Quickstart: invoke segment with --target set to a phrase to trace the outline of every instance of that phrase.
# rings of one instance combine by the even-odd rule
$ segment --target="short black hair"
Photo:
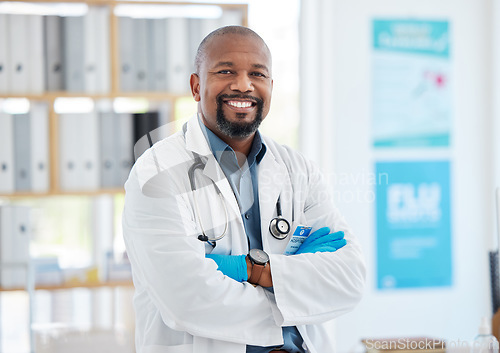
[[[201,42],[197,50],[195,58],[195,73],[199,75],[200,68],[203,61],[206,55],[207,48],[213,38],[220,37],[229,34],[233,34],[237,35],[254,37],[262,42],[270,53],[269,49],[267,45],[261,37],[255,32],[247,27],[234,25],[222,27],[217,29],[208,34]]]

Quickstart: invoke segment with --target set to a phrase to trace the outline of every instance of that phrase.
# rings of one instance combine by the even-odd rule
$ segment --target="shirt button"
[[[248,213],[245,214],[245,219],[249,220],[248,219],[250,218],[250,214]]]

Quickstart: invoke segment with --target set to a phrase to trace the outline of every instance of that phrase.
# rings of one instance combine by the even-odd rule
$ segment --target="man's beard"
[[[223,134],[231,138],[245,138],[250,136],[257,131],[263,119],[263,100],[255,97],[240,95],[230,95],[225,94],[217,96],[217,127]],[[226,119],[223,110],[224,99],[251,99],[256,105],[257,111],[254,119],[251,123],[239,122],[232,122]],[[238,113],[235,115],[239,118],[244,118],[245,113]]]

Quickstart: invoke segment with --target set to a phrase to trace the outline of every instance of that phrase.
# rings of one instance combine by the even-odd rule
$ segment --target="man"
[[[261,135],[257,129],[269,112],[272,88],[271,54],[266,44],[256,33],[244,27],[230,26],[213,31],[201,42],[196,59],[196,70],[190,80],[193,97],[198,103],[198,114],[185,124],[182,131],[157,143],[138,159],[125,186],[126,196],[123,220],[125,242],[132,266],[136,294],[134,301],[137,316],[136,344],[138,353],[179,352],[235,353],[272,351],[325,353],[334,351],[332,319],[351,310],[360,300],[364,285],[365,269],[358,243],[335,208],[318,169],[299,154]],[[294,254],[284,255],[294,231],[299,225],[312,227],[313,232]]]

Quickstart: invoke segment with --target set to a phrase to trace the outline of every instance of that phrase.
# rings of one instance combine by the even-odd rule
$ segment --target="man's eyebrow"
[[[223,66],[226,66],[230,67],[234,66],[234,63],[233,62],[225,61],[221,61],[223,62],[219,62],[213,67],[215,68]]]
[[[233,67],[234,65],[234,63],[232,62],[226,61],[223,61],[219,62],[213,67],[214,69],[220,67]],[[266,65],[262,64],[252,64],[252,67],[256,69],[262,69],[267,71],[268,72],[269,72],[269,68]]]
[[[269,70],[267,66],[262,64],[253,64],[252,66],[257,69],[262,69],[267,71],[268,73],[269,71]]]

